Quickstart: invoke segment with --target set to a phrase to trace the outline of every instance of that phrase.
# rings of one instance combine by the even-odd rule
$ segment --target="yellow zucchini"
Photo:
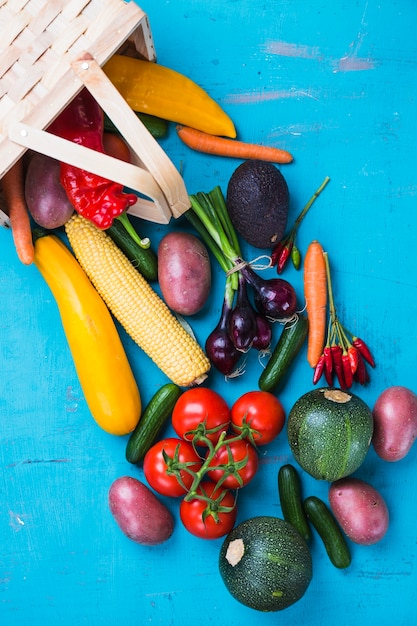
[[[56,235],[47,234],[36,239],[34,263],[47,283],[57,303],[65,333],[85,400],[94,419],[103,430],[113,435],[125,435],[133,431],[139,420],[142,408],[139,390],[116,327],[109,311],[78,262],[66,246]]]

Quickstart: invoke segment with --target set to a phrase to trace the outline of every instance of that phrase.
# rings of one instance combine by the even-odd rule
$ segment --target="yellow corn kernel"
[[[182,387],[199,384],[205,379],[210,368],[209,360],[194,338],[184,329],[163,301],[146,280],[132,265],[129,260],[106,233],[84,218],[75,214],[65,225],[67,236],[77,259],[114,316],[138,345],[173,382]]]

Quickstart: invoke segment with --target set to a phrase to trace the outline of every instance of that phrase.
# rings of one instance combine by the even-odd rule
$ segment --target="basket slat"
[[[129,145],[137,164],[142,165],[151,173],[167,199],[174,217],[178,217],[189,208],[189,200],[182,179],[166,154],[140,121],[91,55],[83,55],[82,59],[75,61],[72,65],[75,72],[113,122]]]
[[[133,2],[126,3],[120,0],[78,0],[74,3],[63,0],[30,0],[26,2],[8,1],[0,8],[0,30],[2,34],[0,38],[0,143],[7,142],[7,133],[9,125],[23,120],[23,116],[31,114],[31,124],[43,128],[54,119],[82,87],[72,80],[70,62],[83,50],[89,50],[101,65],[137,30],[139,39],[148,35],[148,24],[145,13]],[[0,146],[0,178],[15,160],[16,151],[8,145],[5,150]],[[51,103],[42,101],[48,98],[48,92],[61,91],[62,86],[59,82],[63,79],[68,81],[61,99],[56,97],[57,110],[51,108]],[[148,55],[148,60],[155,60],[152,40],[142,47]],[[23,106],[20,100],[27,100]]]
[[[32,149],[118,182],[139,192],[138,202],[128,211],[147,219],[165,224],[173,215],[177,217],[189,208],[188,197],[183,180],[163,150],[146,129],[100,68],[115,52],[122,53],[129,45],[134,45],[137,54],[151,62],[156,60],[152,36],[147,16],[134,1],[112,0],[0,0],[0,179],[24,153],[27,149]],[[133,159],[132,164],[127,164],[50,135],[45,130],[83,87],[84,83],[118,128],[131,148]],[[88,72],[79,63],[87,58],[89,62]]]

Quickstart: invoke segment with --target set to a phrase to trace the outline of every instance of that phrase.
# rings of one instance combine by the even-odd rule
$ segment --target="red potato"
[[[408,388],[401,386],[392,386],[383,391],[377,399],[373,409],[374,429],[372,443],[377,455],[386,461],[393,462],[399,461],[408,454],[417,436],[417,395]]]
[[[363,545],[372,545],[381,540],[387,532],[389,524],[389,512],[386,504],[380,493],[373,487],[364,481],[351,477],[347,477],[338,480],[331,484],[329,490],[329,502],[333,513],[345,534],[355,543]]]
[[[183,232],[171,232],[163,237],[158,247],[158,278],[162,295],[166,303],[174,312],[187,316],[194,315],[202,309],[208,298],[211,288],[211,270],[210,261],[207,249],[200,239],[191,234]]]
[[[70,202],[63,187],[60,182],[60,162],[45,155],[36,152],[31,158],[28,165],[25,181],[25,196],[28,209],[34,220],[38,225],[47,229],[55,229],[65,224],[74,212],[74,208]]]
[[[172,515],[168,509],[155,495],[148,487],[133,477],[124,476],[115,480],[111,485],[108,496],[110,509],[119,527],[126,536],[135,542],[144,545],[151,546],[160,544],[166,541],[173,534],[174,524]]]

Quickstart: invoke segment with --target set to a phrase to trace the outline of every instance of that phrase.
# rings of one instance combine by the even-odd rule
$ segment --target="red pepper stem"
[[[330,267],[328,253],[324,252],[323,254],[325,261],[329,302],[329,306],[330,320],[329,328],[331,325],[333,334],[337,336],[341,345],[347,350],[349,348],[350,344],[344,328],[340,322],[337,316],[336,308],[334,302],[333,290],[332,285]]]
[[[145,238],[141,239],[136,231],[132,225],[125,211],[116,218],[120,221],[130,236],[141,248],[145,249],[149,248],[151,243],[149,238]]]
[[[324,189],[330,180],[330,179],[327,175],[324,180],[320,186],[315,192],[303,209],[295,221],[292,231],[295,234],[301,222],[304,218],[306,214],[316,200]]]

